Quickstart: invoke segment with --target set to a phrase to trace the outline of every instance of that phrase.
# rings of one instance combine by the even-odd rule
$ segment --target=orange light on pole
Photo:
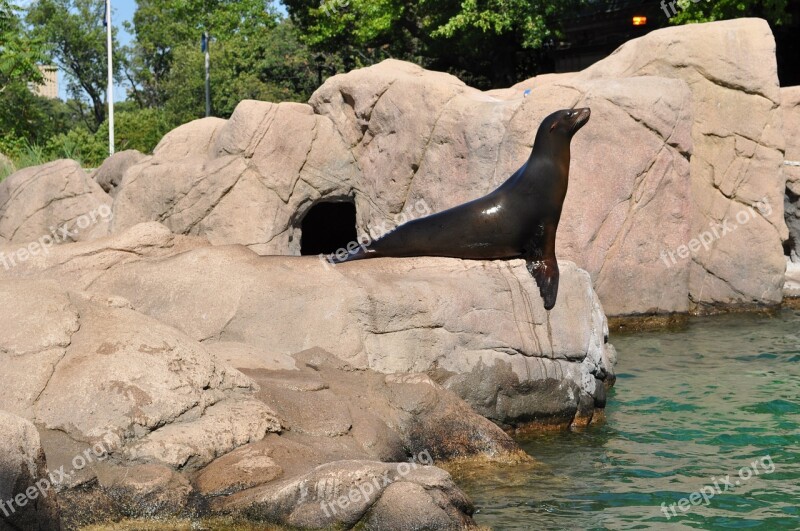
[[[647,21],[647,17],[645,16],[634,16],[632,20],[633,25],[636,26],[641,26],[646,25]]]

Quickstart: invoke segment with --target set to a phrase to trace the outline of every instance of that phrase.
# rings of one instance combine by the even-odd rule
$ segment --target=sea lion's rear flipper
[[[544,309],[551,310],[555,305],[557,297],[559,281],[559,272],[558,265],[556,260],[542,260],[540,261],[527,261],[527,268],[536,281],[540,291],[540,294],[544,301]]]

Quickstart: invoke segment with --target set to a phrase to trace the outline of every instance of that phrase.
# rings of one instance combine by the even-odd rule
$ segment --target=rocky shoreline
[[[305,104],[244,101],[229,120],[210,118],[189,123],[167,134],[151,156],[124,151],[89,175],[71,160],[18,171],[0,183],[0,357],[6,370],[0,408],[0,529],[69,529],[130,519],[225,518],[295,528],[470,529],[475,508],[446,471],[456,465],[536,466],[510,436],[532,430],[580,428],[603,421],[607,392],[616,381],[608,315],[612,331],[681,325],[691,313],[769,309],[800,302],[799,168],[783,162],[800,159],[800,91],[778,86],[772,36],[765,21],[746,19],[656,31],[624,45],[616,53],[581,73],[541,76],[503,90],[480,92],[453,77],[394,60],[331,78]],[[545,312],[536,284],[520,260],[487,262],[439,258],[379,259],[334,266],[314,256],[300,256],[303,239],[321,229],[304,222],[319,204],[349,205],[353,218],[328,219],[364,233],[483,195],[513,172],[529,149],[537,123],[551,110],[577,105],[592,107],[593,120],[575,140],[570,186],[558,238],[561,280],[558,305]]]

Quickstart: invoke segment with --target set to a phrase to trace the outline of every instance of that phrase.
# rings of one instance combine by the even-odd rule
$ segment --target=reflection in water
[[[477,523],[499,529],[800,529],[800,315],[800,311],[784,311],[774,316],[733,315],[694,319],[685,330],[611,337],[619,353],[617,385],[608,398],[607,424],[582,431],[550,433],[525,437],[520,444],[540,462],[528,468],[496,467],[457,471],[456,479],[475,502]],[[707,486],[714,487],[714,495],[682,512],[676,503]],[[763,467],[744,481],[738,471],[767,456],[775,466],[771,474]],[[666,517],[661,505],[675,504],[676,516]],[[732,486],[724,492],[724,477],[728,476]]]

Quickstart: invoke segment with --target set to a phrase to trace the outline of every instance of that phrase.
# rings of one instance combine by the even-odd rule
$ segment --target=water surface
[[[498,530],[529,529],[800,529],[800,310],[786,310],[774,316],[743,314],[693,319],[687,328],[677,331],[648,332],[611,338],[619,353],[617,386],[609,394],[606,424],[578,432],[561,432],[530,436],[519,442],[540,464],[528,470],[487,468],[460,471],[455,477],[477,506],[476,522]],[[687,512],[677,505],[683,497]]]

